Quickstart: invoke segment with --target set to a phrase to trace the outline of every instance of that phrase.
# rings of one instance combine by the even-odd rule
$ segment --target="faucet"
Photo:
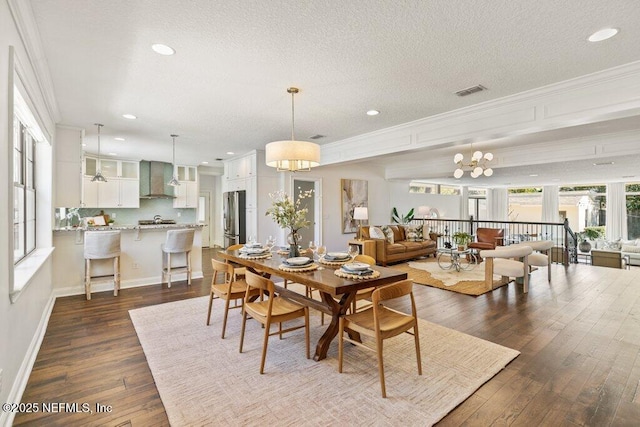
[[[161,215],[155,215],[153,219],[154,223],[156,224],[160,224],[162,223],[162,219]]]

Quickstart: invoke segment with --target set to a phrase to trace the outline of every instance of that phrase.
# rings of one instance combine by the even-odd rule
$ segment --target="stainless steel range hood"
[[[174,187],[167,185],[173,174],[173,168],[172,164],[158,161],[143,161],[140,162],[140,198],[145,199],[157,199],[161,198],[168,199],[172,199],[176,197],[174,194]]]

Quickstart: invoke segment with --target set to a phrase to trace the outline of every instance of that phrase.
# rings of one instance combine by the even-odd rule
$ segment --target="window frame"
[[[14,239],[14,267],[36,250],[37,228],[36,214],[37,208],[37,190],[35,186],[36,179],[35,175],[37,167],[36,160],[36,139],[25,123],[14,114],[14,136],[19,142],[14,141],[13,146],[14,153],[13,160],[14,173],[13,192],[13,203],[14,213],[13,217]],[[16,199],[20,200],[18,205]],[[16,231],[16,228],[23,231]],[[18,192],[20,197],[16,197]]]

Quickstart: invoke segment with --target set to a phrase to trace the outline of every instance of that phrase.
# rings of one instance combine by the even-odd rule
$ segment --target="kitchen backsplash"
[[[173,208],[173,199],[140,199],[140,208],[79,208],[78,212],[81,218],[91,217],[99,215],[101,211],[113,218],[116,224],[124,225],[137,224],[139,220],[148,220],[153,219],[155,215],[160,215],[163,219],[170,220],[174,220],[178,223],[197,223],[196,208]],[[56,223],[60,219],[60,226],[74,225],[78,221],[72,218],[72,224],[68,224],[65,218],[70,208],[56,208]]]

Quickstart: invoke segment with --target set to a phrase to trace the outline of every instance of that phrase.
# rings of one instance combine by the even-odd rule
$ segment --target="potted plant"
[[[402,224],[406,224],[413,220],[414,218],[414,210],[413,208],[409,210],[409,212],[405,215],[399,214],[395,206],[392,209],[392,221],[395,223]]]
[[[586,253],[590,252],[591,248],[591,243],[588,241],[591,240],[592,241],[598,239],[602,234],[600,229],[593,227],[586,227],[582,232],[578,233],[579,243],[579,250]]]
[[[456,231],[452,236],[454,243],[458,246],[458,250],[461,251],[465,250],[467,245],[472,241],[472,237],[469,233],[461,231]]]

